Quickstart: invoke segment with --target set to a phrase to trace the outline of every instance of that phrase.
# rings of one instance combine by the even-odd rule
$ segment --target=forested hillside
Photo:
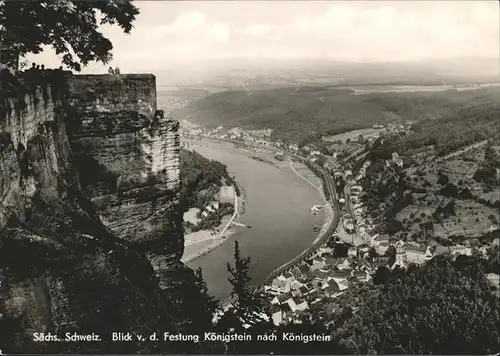
[[[458,110],[439,119],[427,119],[420,122],[412,127],[412,131],[409,135],[393,137],[389,140],[385,140],[384,144],[374,149],[372,156],[388,157],[391,152],[406,153],[411,155],[419,149],[426,146],[434,146],[437,156],[443,156],[463,147],[485,140],[498,138],[500,135],[500,103],[485,105],[478,105]]]
[[[229,91],[217,93],[193,102],[181,109],[172,111],[173,119],[184,119],[208,127],[224,126],[228,128],[236,126],[257,129],[271,128],[274,132],[271,138],[297,142],[309,139],[313,136],[331,135],[360,128],[370,127],[374,124],[397,120],[417,120],[442,117],[456,113],[458,109],[482,105],[496,104],[500,95],[500,88],[491,87],[478,90],[460,91],[390,93],[376,93],[360,95],[351,95],[351,90],[332,87],[303,87],[299,88],[285,88],[269,90],[237,91]]]
[[[180,161],[181,165],[180,170],[182,186],[180,196],[183,208],[185,211],[192,207],[196,207],[203,210],[207,203],[212,200],[219,190],[225,180],[231,180],[224,164],[216,161],[210,160],[195,152],[182,149],[180,151]]]
[[[379,279],[377,287],[357,291],[356,296],[352,296],[356,301],[349,306],[358,311],[354,314],[347,312],[336,319],[338,340],[351,352],[358,354],[486,354],[497,352],[500,345],[500,323],[498,291],[494,291],[485,277],[482,264],[474,258],[463,256],[453,261],[446,256],[438,257],[421,267],[411,266],[407,271],[396,269],[392,272],[387,271],[386,278]]]

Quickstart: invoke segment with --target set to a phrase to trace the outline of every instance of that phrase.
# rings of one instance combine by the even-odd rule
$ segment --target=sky
[[[113,61],[109,64],[120,67],[124,71],[143,71],[175,66],[191,60],[254,58],[273,58],[288,59],[321,58],[354,61],[409,61],[432,58],[473,56],[480,57],[498,58],[500,53],[499,2],[494,0],[452,1],[411,0],[407,1],[371,1],[135,1],[140,11],[131,34],[125,36],[118,27],[102,27],[102,31],[113,43]],[[59,61],[52,50],[48,49],[41,54],[30,58],[49,67],[59,66]],[[107,67],[101,64],[91,64],[84,72],[105,72]]]

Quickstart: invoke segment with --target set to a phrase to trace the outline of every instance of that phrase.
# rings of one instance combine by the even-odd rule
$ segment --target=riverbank
[[[320,178],[315,176],[319,180],[319,184],[314,182],[303,174],[294,166],[294,162],[290,159],[288,159],[290,166],[295,174],[296,174],[303,179],[309,184],[319,191],[323,199],[324,205],[324,222],[316,238],[313,242],[314,245],[322,238],[332,224],[334,217],[334,211],[332,206],[325,195],[323,187],[324,183]],[[295,165],[303,164],[295,162]],[[308,168],[307,170],[312,173]]]
[[[245,200],[244,191],[243,189],[237,189],[233,186],[228,187],[224,187],[221,190],[222,198],[227,198],[228,194],[234,196],[234,209],[235,211],[232,216],[224,217],[219,227],[214,230],[202,230],[191,233],[185,235],[184,249],[184,254],[181,260],[184,264],[195,260],[205,255],[229,240],[229,239],[236,231],[236,227],[232,224],[236,219],[236,218],[244,213]],[[236,191],[240,191],[240,196],[237,195]],[[222,230],[219,229],[222,225]]]

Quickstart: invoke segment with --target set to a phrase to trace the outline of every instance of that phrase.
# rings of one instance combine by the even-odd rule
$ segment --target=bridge
[[[314,163],[311,164],[316,167],[315,168],[323,174],[323,181],[329,193],[328,202],[332,204],[334,216],[330,225],[323,235],[314,242],[312,246],[305,250],[297,256],[283,265],[274,270],[263,280],[255,284],[248,286],[247,291],[254,292],[270,282],[279,275],[295,267],[315,254],[317,250],[321,247],[336,230],[340,220],[340,210],[334,186],[334,182],[333,178],[328,171]],[[220,303],[223,309],[229,306],[237,300],[237,297],[232,297]],[[303,158],[299,156],[293,155],[294,157],[303,162]]]

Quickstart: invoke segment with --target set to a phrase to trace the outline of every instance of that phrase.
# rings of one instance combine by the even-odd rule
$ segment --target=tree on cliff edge
[[[20,59],[24,58],[28,53],[39,53],[43,51],[43,46],[52,46],[57,55],[62,55],[62,63],[74,70],[80,71],[82,67],[93,61],[99,61],[105,64],[112,58],[111,51],[113,47],[111,41],[99,31],[99,25],[107,24],[120,26],[125,33],[129,33],[133,27],[133,22],[140,11],[128,0],[103,0],[81,1],[65,0],[53,1],[49,0],[33,1],[3,0],[0,4],[0,62],[17,69]]]

